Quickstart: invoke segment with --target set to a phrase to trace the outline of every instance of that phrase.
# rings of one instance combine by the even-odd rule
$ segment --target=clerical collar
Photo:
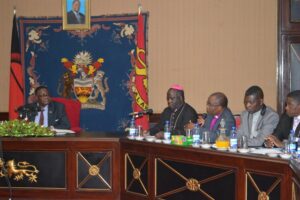
[[[219,118],[221,114],[217,115],[215,115],[214,118],[217,119]]]

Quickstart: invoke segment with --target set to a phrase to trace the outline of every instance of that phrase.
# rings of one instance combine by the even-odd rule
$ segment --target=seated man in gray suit
[[[35,95],[37,99],[37,102],[24,105],[24,106],[18,109],[19,114],[21,118],[25,118],[30,121],[32,121],[36,123],[45,127],[49,127],[53,126],[54,128],[63,129],[69,129],[70,127],[69,121],[66,114],[64,105],[60,103],[52,101],[49,95],[48,88],[45,86],[40,86],[35,89]]]
[[[228,107],[228,100],[225,94],[224,94],[220,92],[217,92],[210,95],[207,101],[207,114],[206,118],[202,116],[199,116],[198,120],[198,124],[200,124],[201,128],[201,132],[206,131],[210,131],[210,142],[214,143],[217,137],[220,126],[221,119],[224,119],[225,121],[226,134],[229,136],[230,131],[235,124],[235,120],[230,109]],[[191,123],[189,123],[187,127],[187,128],[191,129],[195,126]]]
[[[246,110],[241,113],[241,124],[238,130],[238,138],[245,134],[248,138],[248,146],[262,146],[264,142],[266,137],[270,135],[274,130],[279,120],[279,116],[273,109],[269,107],[264,104],[264,95],[262,89],[258,86],[252,86],[246,90],[244,100],[244,105]]]

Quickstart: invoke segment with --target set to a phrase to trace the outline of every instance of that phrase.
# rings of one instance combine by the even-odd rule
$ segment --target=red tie
[[[44,119],[43,110],[41,110],[40,113],[39,125],[42,125],[40,126],[44,125]]]

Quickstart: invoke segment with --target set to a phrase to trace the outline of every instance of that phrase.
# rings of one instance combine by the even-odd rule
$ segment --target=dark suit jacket
[[[190,122],[190,121],[194,123],[197,121],[197,113],[193,107],[186,103],[184,103],[183,107],[182,107],[176,111],[175,116],[175,117],[177,120],[176,126],[172,132],[172,134],[176,135],[181,134],[181,135],[185,135],[184,126]],[[172,112],[170,108],[168,107],[166,108],[165,108],[161,115],[159,123],[149,130],[151,135],[153,135],[159,132],[164,130],[164,127],[165,121],[170,121],[170,119]],[[181,113],[181,109],[183,109],[182,111]]]
[[[67,23],[70,24],[84,24],[85,22],[85,15],[84,15],[81,13],[79,13],[79,14],[81,18],[81,22],[78,21],[73,11],[69,11],[67,14]]]
[[[209,142],[214,142],[218,134],[218,131],[220,127],[220,124],[222,117],[225,121],[226,135],[229,136],[230,132],[230,131],[235,124],[235,120],[233,115],[230,109],[226,107],[216,122],[212,130],[211,131],[209,130],[210,128],[210,124],[213,119],[214,116],[208,114],[204,124],[202,128],[201,127],[201,132],[205,131],[210,131],[210,140],[212,140]]]
[[[280,141],[283,141],[284,139],[288,139],[288,138],[290,131],[293,127],[293,117],[290,117],[285,113],[284,112],[281,116],[278,124],[274,131],[273,135],[277,137]],[[300,125],[299,123],[296,129],[295,134],[298,138],[300,136],[299,133],[300,129]]]
[[[49,127],[52,126],[59,129],[68,129],[70,128],[70,124],[65,111],[65,107],[63,104],[56,102],[53,101],[48,104],[48,125]],[[22,118],[28,117],[29,121],[35,121],[35,118],[39,110],[39,107],[37,103],[30,103],[32,104],[27,104],[20,109],[20,112],[19,112],[22,117]]]

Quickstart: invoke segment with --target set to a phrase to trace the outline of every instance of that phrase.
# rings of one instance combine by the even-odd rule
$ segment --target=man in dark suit
[[[70,24],[84,24],[85,22],[85,15],[79,12],[80,8],[80,1],[78,0],[73,0],[72,5],[72,10],[67,13],[67,23]]]
[[[300,90],[296,90],[291,92],[287,95],[285,111],[287,111],[281,115],[279,122],[275,130],[274,129],[274,133],[266,138],[265,146],[268,147],[283,147],[283,140],[288,138],[290,132],[292,129],[295,133],[295,137],[300,137]]]
[[[205,120],[203,117],[199,117],[198,122],[200,124],[202,124],[202,131],[210,131],[211,137],[210,135],[211,141],[212,142],[214,142],[218,134],[218,133],[220,126],[221,119],[224,119],[225,121],[226,134],[229,136],[230,131],[235,124],[235,120],[233,115],[231,111],[228,107],[228,100],[225,94],[224,94],[220,92],[217,92],[210,95],[207,101],[207,116]]]
[[[205,130],[210,132],[210,142],[214,143],[217,137],[220,126],[220,123],[223,118],[225,122],[226,134],[229,136],[230,131],[235,124],[235,120],[233,115],[231,111],[228,107],[228,100],[225,94],[224,94],[220,92],[217,92],[212,94],[208,97],[206,111],[207,109],[207,114],[199,116],[198,121],[198,125],[199,123],[201,127],[200,130],[202,134]],[[191,129],[195,128],[193,123],[189,123],[186,128]]]
[[[194,108],[185,102],[184,93],[182,86],[175,84],[170,87],[170,88],[167,93],[167,99],[168,107],[163,110],[165,111],[162,112],[160,120],[158,124],[149,130],[150,134],[150,135],[154,135],[158,138],[163,138],[163,133],[165,122],[169,120],[171,128],[171,133],[174,135],[183,134],[181,135],[185,134],[184,127],[186,125],[190,122],[196,122],[197,120],[197,113]]]
[[[64,105],[60,103],[51,101],[51,99],[49,95],[48,88],[45,86],[40,86],[35,89],[35,95],[37,99],[37,102],[24,105],[24,106],[18,109],[20,117],[26,119],[30,121],[32,121],[45,127],[49,127],[53,126],[54,128],[63,129],[68,129],[70,128],[70,124],[66,114]]]

